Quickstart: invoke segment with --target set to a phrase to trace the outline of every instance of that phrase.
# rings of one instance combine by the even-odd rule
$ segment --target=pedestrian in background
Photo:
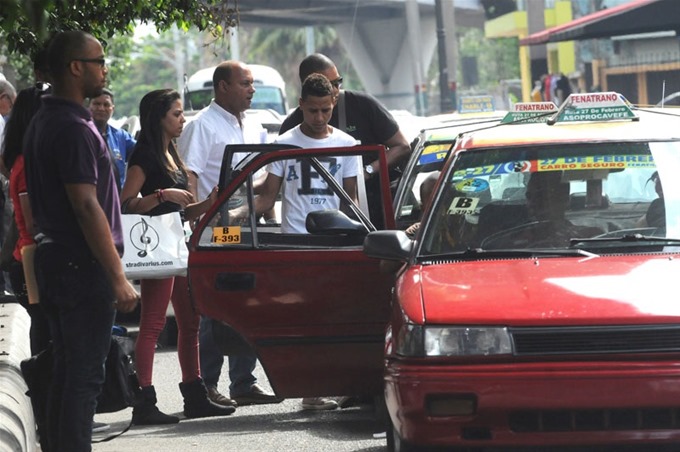
[[[199,112],[194,120],[190,122],[178,140],[181,155],[187,166],[189,178],[189,189],[200,199],[205,199],[218,182],[225,146],[231,144],[257,144],[266,142],[266,131],[260,123],[245,114],[246,110],[250,108],[255,89],[252,73],[244,63],[236,61],[225,61],[216,67],[213,77],[214,98],[208,106]],[[201,372],[206,383],[211,400],[226,406],[277,403],[281,400],[258,385],[254,374],[257,358],[253,351],[229,355],[230,398],[223,395],[217,389],[224,358],[221,348],[215,343],[213,336],[213,320],[203,315],[200,327],[200,356]],[[183,289],[182,296],[188,292]]]
[[[114,173],[117,177],[119,191],[123,185],[125,180],[126,168],[127,162],[135,145],[135,139],[125,130],[113,127],[109,123],[115,109],[113,92],[105,88],[100,96],[90,99],[89,106],[94,122],[103,138],[106,144],[112,160],[114,163]]]
[[[115,307],[122,312],[131,312],[140,298],[125,276],[121,263],[123,248],[119,199],[108,153],[87,109],[83,107],[85,99],[100,95],[106,83],[107,70],[102,45],[91,35],[80,30],[58,33],[51,42],[48,52],[48,61],[53,83],[53,95],[45,98],[43,106],[33,119],[26,134],[25,153],[27,188],[39,236],[35,259],[35,265],[40,301],[45,309],[53,340],[53,376],[49,392],[46,420],[49,447],[51,451],[91,451],[92,424],[98,396],[104,381],[104,364],[109,351]]]
[[[12,115],[5,130],[2,152],[2,160],[10,175],[9,194],[14,204],[14,218],[18,231],[18,239],[13,251],[14,261],[9,270],[11,282],[17,300],[27,311],[31,319],[31,324],[29,332],[32,355],[36,355],[46,348],[51,338],[46,316],[39,302],[39,297],[32,289],[36,289],[33,264],[33,256],[36,245],[34,239],[35,234],[33,216],[26,186],[23,141],[30,122],[41,106],[43,96],[49,92],[49,84],[39,84],[41,85],[23,90],[17,96]],[[27,280],[31,286],[31,298],[29,298]]]
[[[121,195],[123,213],[138,213],[157,215],[178,211],[182,212],[185,220],[191,221],[206,212],[216,200],[217,192],[214,188],[208,197],[201,202],[195,202],[192,193],[187,190],[188,183],[187,172],[173,142],[181,133],[185,122],[180,94],[173,90],[165,89],[150,92],[143,97],[140,103],[141,129],[139,139],[130,159],[128,173]],[[167,308],[173,291],[174,277],[141,280],[141,319],[135,348],[136,368],[141,390],[141,397],[133,409],[132,423],[139,425],[170,424],[180,422],[178,417],[162,413],[156,406],[157,401],[155,389],[152,384],[153,362],[157,340],[165,325]],[[199,370],[198,349],[198,335],[199,317],[187,299],[171,298],[178,327],[178,356],[182,373],[182,381],[179,386],[184,398],[184,415],[189,418],[229,415],[236,410],[232,407],[225,407],[210,401]]]

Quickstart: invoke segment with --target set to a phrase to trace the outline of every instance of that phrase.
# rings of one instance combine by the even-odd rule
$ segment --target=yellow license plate
[[[231,227],[213,227],[212,242],[216,244],[241,244],[241,226],[233,226]]]

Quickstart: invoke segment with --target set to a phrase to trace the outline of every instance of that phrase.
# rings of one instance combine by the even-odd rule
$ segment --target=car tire
[[[424,452],[425,449],[411,444],[405,441],[401,438],[389,419],[386,433],[387,447],[388,452]]]

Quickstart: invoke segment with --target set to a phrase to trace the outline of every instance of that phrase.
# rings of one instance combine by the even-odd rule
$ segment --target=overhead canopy
[[[250,0],[238,2],[239,22],[270,26],[308,26],[331,25],[355,21],[360,22],[366,22],[404,17],[406,0]],[[477,0],[457,0],[455,7],[455,20],[457,25],[471,27],[483,28],[484,20],[484,13]],[[435,13],[435,0],[416,0],[422,17],[432,17]]]
[[[676,0],[634,0],[627,3],[599,11],[572,21],[528,36],[520,41],[520,45],[535,45],[563,41],[580,40],[665,31],[678,31],[680,27],[680,3]]]

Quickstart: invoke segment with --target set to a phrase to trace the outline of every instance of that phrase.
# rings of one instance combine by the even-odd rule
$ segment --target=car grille
[[[652,353],[675,352],[680,351],[680,325],[648,325],[646,326],[616,326],[517,328],[508,329],[512,336],[516,356],[612,353]]]
[[[662,429],[671,430],[680,429],[680,408],[669,408],[665,409],[630,409],[555,411],[521,411],[510,413],[509,418],[509,426],[512,431],[518,433],[551,432],[603,431],[643,430]]]

